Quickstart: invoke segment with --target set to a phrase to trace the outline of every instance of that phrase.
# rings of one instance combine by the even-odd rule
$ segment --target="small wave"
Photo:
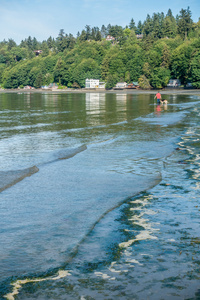
[[[153,114],[150,114],[145,117],[140,117],[135,120],[137,120],[145,122],[149,122],[151,124],[159,125],[164,126],[173,125],[181,121],[185,116],[187,112],[185,111],[181,111],[175,114],[173,113],[167,113],[162,115],[162,114],[158,116]]]
[[[39,171],[39,169],[35,166],[21,170],[2,171],[0,171],[0,192],[14,185],[25,178],[26,177],[28,177]]]
[[[57,153],[57,156],[59,160],[66,159],[68,159],[83,151],[84,151],[88,148],[87,147],[86,145],[82,145],[79,147],[70,149],[66,149],[62,150]]]
[[[79,153],[86,150],[87,148],[87,146],[85,145],[81,145],[81,146],[74,148],[69,148],[60,150],[53,154],[53,159],[44,163],[40,164],[43,165],[45,165],[51,163],[53,163],[60,160],[68,159],[73,157]]]

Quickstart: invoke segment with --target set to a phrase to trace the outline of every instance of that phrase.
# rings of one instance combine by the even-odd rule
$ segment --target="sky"
[[[101,25],[118,25],[124,27],[130,24],[132,17],[137,26],[139,20],[144,22],[148,13],[151,17],[155,13],[162,13],[167,14],[169,7],[174,17],[179,14],[181,9],[185,9],[189,6],[192,16],[193,22],[198,22],[200,15],[200,0],[174,0],[170,2],[158,0],[108,0],[0,0],[0,41],[12,39],[18,44],[29,36],[34,37],[39,41],[47,40],[51,35],[52,39],[57,37],[62,28],[66,34],[72,33],[76,38],[78,32],[81,32],[87,24],[93,27],[98,27],[101,29]]]

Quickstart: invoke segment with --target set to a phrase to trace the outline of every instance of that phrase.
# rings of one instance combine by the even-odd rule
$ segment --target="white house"
[[[114,88],[115,89],[123,89],[127,87],[127,83],[125,82],[118,82]]]
[[[105,82],[99,82],[99,88],[105,89]]]
[[[178,87],[182,84],[181,83],[179,79],[170,79],[168,85],[167,83],[167,87],[176,88],[174,87]]]
[[[99,79],[86,79],[85,83],[85,87],[88,88],[98,88],[99,86]]]

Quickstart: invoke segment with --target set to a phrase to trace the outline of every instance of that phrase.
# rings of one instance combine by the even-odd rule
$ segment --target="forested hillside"
[[[124,28],[118,25],[110,25],[106,26],[102,25],[101,30],[97,27],[92,28],[87,24],[84,30],[75,37],[71,34],[66,34],[62,28],[55,40],[51,37],[41,43],[35,38],[29,37],[21,42],[18,46],[13,39],[0,42],[0,85],[4,88],[16,88],[28,85],[37,88],[55,81],[59,86],[74,87],[85,87],[85,78],[90,78],[99,79],[106,82],[106,88],[111,88],[119,81],[125,81],[128,83],[135,81],[139,82],[141,88],[161,88],[166,86],[170,78],[178,78],[184,86],[190,81],[195,88],[200,88],[200,20],[196,23],[193,22],[189,7],[186,9],[181,9],[179,14],[175,18],[169,8],[167,15],[163,13],[155,13],[151,16],[147,15],[146,19],[143,23],[139,21],[137,26],[132,18],[131,22]],[[112,42],[105,39],[109,35],[113,37]]]

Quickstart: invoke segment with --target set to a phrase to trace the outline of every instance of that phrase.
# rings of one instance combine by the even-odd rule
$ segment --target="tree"
[[[93,59],[91,58],[87,58],[89,59],[82,59],[81,63],[80,63],[76,66],[74,66],[72,76],[73,82],[77,82],[81,87],[84,87],[86,78],[100,78],[101,74],[100,71],[100,67],[97,62]]]
[[[170,52],[169,48],[165,43],[162,53],[162,61],[161,66],[165,68],[169,68],[170,64]]]
[[[164,37],[172,38],[176,36],[177,34],[177,26],[175,18],[167,16],[166,16],[163,23],[163,33]]]
[[[143,25],[141,21],[139,21],[137,27],[135,31],[136,34],[142,34],[143,29]]]
[[[55,43],[54,39],[52,39],[51,35],[47,40],[47,45],[49,49],[51,49],[55,47]]]
[[[33,42],[31,36],[29,36],[27,40],[25,40],[28,48],[29,50],[33,50]]]
[[[37,88],[39,88],[43,85],[44,81],[44,77],[42,73],[40,72],[37,76],[35,82],[34,81],[34,86]]]
[[[33,50],[37,50],[40,49],[40,44],[35,37],[34,37],[32,41],[32,48]]]
[[[92,33],[90,25],[86,25],[85,28],[86,36],[86,40],[87,40],[91,39],[92,35]]]
[[[14,40],[13,39],[9,39],[8,42],[7,47],[8,45],[8,50],[11,50],[12,48],[17,46]]]
[[[113,74],[109,74],[106,80],[106,84],[105,88],[108,90],[113,88],[116,84],[118,82],[119,78],[117,75],[118,74],[111,75]]]
[[[121,26],[115,25],[116,26],[111,26],[109,30],[109,35],[110,35],[116,38],[117,39],[118,39],[123,36],[123,28]]]
[[[142,77],[141,75],[138,81],[140,88],[145,89],[151,89],[151,86],[148,79],[144,76],[146,75],[142,75]]]
[[[195,50],[192,57],[190,64],[188,80],[188,81],[193,83],[191,84],[196,88],[200,88],[200,56],[200,52],[198,47],[198,51],[196,48]]]
[[[42,49],[42,57],[45,57],[49,55],[49,49],[47,43],[48,42],[43,41],[41,49]]]
[[[102,38],[105,38],[107,35],[107,29],[105,25],[102,25],[101,30],[101,34]]]
[[[69,81],[69,72],[65,62],[63,61],[61,57],[60,57],[57,62],[55,66],[53,74],[54,74],[54,81],[60,83],[58,84],[62,84],[67,85]]]
[[[153,29],[153,22],[149,14],[147,14],[147,17],[144,23],[143,30],[144,35],[147,36],[151,33],[152,33]]]
[[[188,6],[187,10],[183,9],[181,9],[180,14],[178,17],[177,22],[178,28],[178,32],[182,37],[186,39],[188,35],[192,28],[192,24],[193,22],[191,18],[191,12]]]
[[[188,80],[189,69],[190,63],[191,58],[192,48],[189,42],[185,42],[179,46],[172,52],[171,59],[171,71],[174,78],[179,78],[184,85]]]
[[[136,31],[136,26],[133,18],[132,18],[129,25],[129,29],[132,30]]]
[[[101,32],[98,30],[96,34],[95,40],[97,41],[101,41],[102,37],[101,36]]]
[[[151,76],[150,83],[153,88],[159,89],[167,86],[167,84],[169,81],[171,74],[170,75],[170,70],[163,67],[159,67],[159,68],[154,69],[153,74]]]
[[[59,52],[63,52],[67,47],[67,37],[66,37],[63,29],[61,29],[57,38],[56,39],[57,48]]]
[[[87,40],[87,35],[85,30],[82,30],[81,34],[79,38],[80,41],[82,42]]]

